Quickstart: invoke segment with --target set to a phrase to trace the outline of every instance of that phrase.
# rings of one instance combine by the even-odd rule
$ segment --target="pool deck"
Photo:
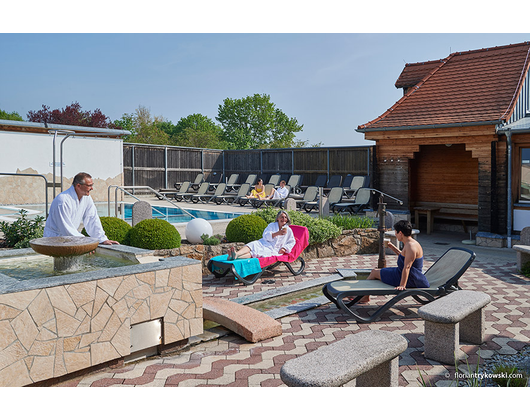
[[[408,340],[408,348],[399,358],[399,387],[419,387],[423,378],[430,387],[456,387],[455,367],[428,360],[423,355],[423,320],[416,314],[420,305],[408,297],[383,315],[379,321],[360,325],[330,303],[278,318],[282,325],[283,332],[281,336],[253,344],[220,327],[206,332],[190,347],[171,355],[154,357],[113,369],[108,368],[58,385],[68,387],[285,387],[279,376],[281,366],[288,360],[358,332],[368,330],[386,330],[400,334]],[[459,283],[465,289],[487,292],[493,299],[486,309],[486,342],[479,346],[462,343],[459,347],[468,354],[467,364],[472,368],[481,360],[487,360],[496,354],[511,355],[530,344],[530,280],[516,271],[516,252],[510,249],[488,248],[466,245],[478,255]],[[256,294],[294,285],[332,275],[337,268],[374,268],[377,264],[378,254],[328,258],[308,261],[304,275],[294,277],[283,267],[265,275],[252,286],[244,286],[229,279],[216,279],[211,276],[203,277],[203,295],[242,300]],[[445,234],[436,232],[431,235],[420,234],[418,239],[424,248],[426,268],[430,265],[450,246],[463,246],[461,241],[468,238],[463,234]],[[361,311],[369,312],[385,299],[375,297],[370,305],[363,305]],[[387,266],[396,265],[395,256],[387,256]],[[458,366],[461,373],[467,369],[465,360]],[[274,278],[275,284],[269,283]]]

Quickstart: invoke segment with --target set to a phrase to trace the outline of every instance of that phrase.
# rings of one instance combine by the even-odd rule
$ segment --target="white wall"
[[[528,226],[530,226],[530,210],[521,210],[517,209],[513,212],[514,216],[513,229],[519,231]]]
[[[115,184],[122,185],[123,181],[123,162],[122,139],[116,139],[85,137],[69,137],[63,144],[63,189],[67,189],[71,184],[72,179],[78,172],[87,172],[92,175],[95,182],[95,188],[92,194],[95,201],[107,201],[107,185]],[[35,173],[45,175],[51,182],[53,171],[53,135],[0,131],[0,172],[11,173]],[[22,204],[44,202],[44,181],[38,177],[10,177],[2,176],[0,180],[0,204]],[[56,180],[60,183],[60,144],[65,135],[58,135],[56,141]],[[51,187],[49,193],[50,202],[53,197]],[[56,189],[57,195],[61,190]]]

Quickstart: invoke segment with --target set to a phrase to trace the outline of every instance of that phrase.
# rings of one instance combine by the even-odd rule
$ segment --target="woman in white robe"
[[[291,222],[288,214],[282,210],[277,214],[276,221],[268,225],[264,231],[261,239],[250,242],[237,251],[232,247],[229,252],[229,260],[240,258],[258,258],[282,255],[290,252],[296,243],[296,240],[293,232],[289,226]]]

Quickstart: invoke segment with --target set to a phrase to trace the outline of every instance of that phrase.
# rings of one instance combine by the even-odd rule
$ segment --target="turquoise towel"
[[[244,277],[261,272],[262,270],[260,266],[259,259],[255,258],[245,259],[239,259],[228,261],[228,255],[224,254],[212,258],[211,260],[216,261],[221,261],[233,264],[235,269],[240,276]],[[215,269],[215,264],[213,264],[213,268]]]

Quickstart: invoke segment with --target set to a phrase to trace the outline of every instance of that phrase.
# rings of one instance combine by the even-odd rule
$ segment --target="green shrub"
[[[181,247],[181,236],[175,227],[165,220],[159,219],[145,219],[134,226],[129,230],[126,239],[127,244],[131,246],[152,250],[159,249],[169,249]]]
[[[307,227],[309,232],[309,244],[322,243],[329,239],[338,237],[342,233],[342,229],[331,222],[323,218],[313,217],[308,214],[293,210],[287,212],[289,215],[292,224]],[[255,212],[252,214],[259,216],[268,224],[274,222],[279,210],[276,208],[271,207]]]
[[[131,227],[128,223],[121,219],[116,217],[108,217],[104,216],[100,218],[103,229],[108,239],[119,242],[121,244],[126,244],[126,240],[127,234],[131,228]],[[81,233],[86,236],[89,236],[84,227]]]
[[[496,365],[493,371],[493,376],[492,378],[495,383],[501,387],[526,387],[528,382],[529,377],[524,370],[521,370],[514,366],[504,364]]]
[[[220,235],[218,234],[211,237],[210,238],[208,234],[204,234],[200,236],[203,242],[203,245],[218,245],[221,243],[222,235]]]
[[[5,241],[7,247],[20,248],[30,248],[29,241],[33,239],[42,237],[43,235],[45,217],[39,216],[32,220],[27,219],[27,211],[21,208],[19,219],[11,223],[6,222],[4,221],[0,222],[0,231],[3,232]]]
[[[343,214],[336,214],[326,219],[344,230],[363,229],[372,228],[374,225],[374,221],[368,217],[341,215]]]
[[[267,226],[267,222],[260,217],[254,214],[245,214],[234,219],[227,225],[226,232],[226,237],[229,242],[242,242],[247,243],[262,238],[263,232]]]

